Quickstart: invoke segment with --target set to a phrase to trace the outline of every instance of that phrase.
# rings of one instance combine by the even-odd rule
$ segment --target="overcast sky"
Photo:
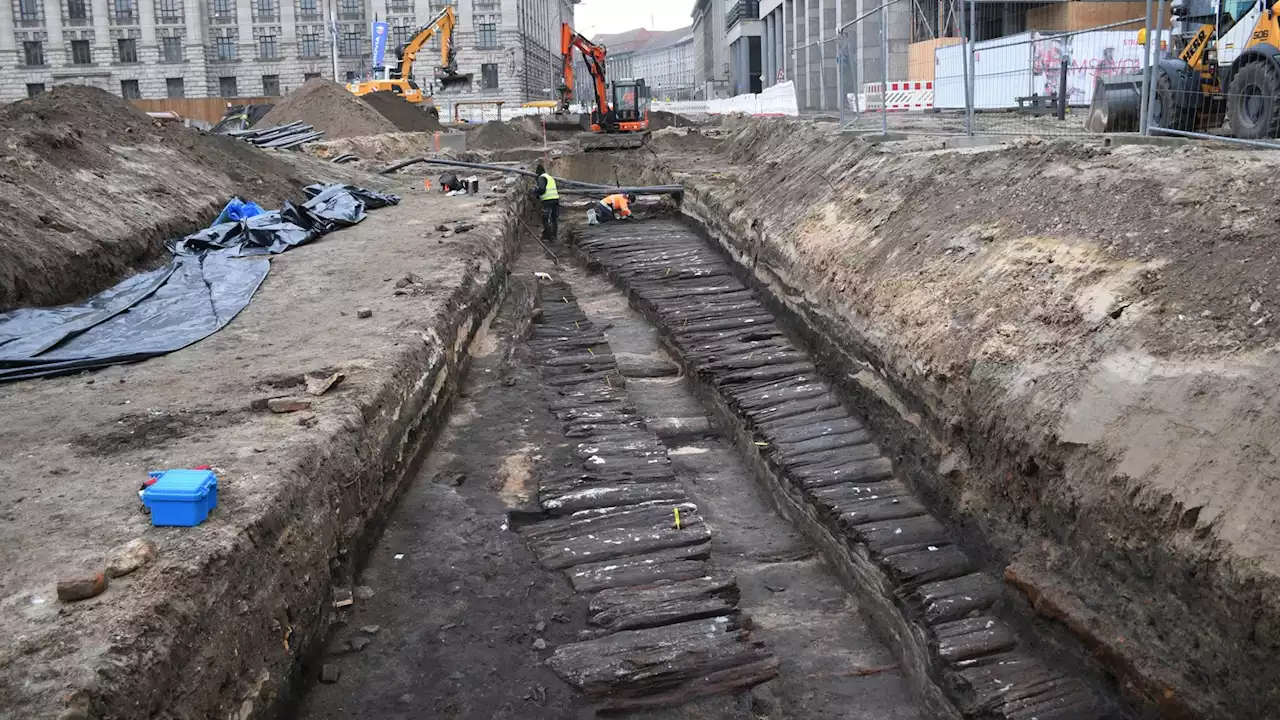
[[[576,31],[589,37],[602,33],[612,34],[640,27],[659,30],[672,30],[690,25],[694,0],[583,0],[576,8]]]

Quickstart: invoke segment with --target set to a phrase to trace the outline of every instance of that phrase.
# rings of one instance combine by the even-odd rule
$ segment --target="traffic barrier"
[[[868,83],[864,84],[863,109],[876,112],[886,110],[890,112],[922,111],[934,108],[934,90],[932,81],[888,82],[887,89],[884,83]]]

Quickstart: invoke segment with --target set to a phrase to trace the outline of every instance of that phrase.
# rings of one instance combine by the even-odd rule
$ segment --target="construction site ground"
[[[584,318],[601,327],[627,380],[637,416],[647,423],[712,414],[673,368],[687,366],[609,283],[567,258],[551,265],[525,228],[526,189],[485,174],[481,197],[446,197],[423,189],[437,167],[378,177],[367,170],[422,150],[412,133],[365,137],[351,116],[334,118],[355,131],[319,154],[358,149],[370,159],[348,167],[159,127],[123,110],[102,127],[82,118],[116,111],[100,96],[60,90],[61,108],[17,104],[0,112],[0,126],[27,127],[5,152],[1,182],[49,201],[13,210],[21,223],[0,235],[0,258],[36,258],[0,279],[0,308],[78,300],[162,259],[161,240],[203,226],[231,193],[274,206],[310,181],[343,180],[401,194],[402,201],[316,243],[278,256],[253,302],[222,332],[170,356],[87,374],[0,386],[0,637],[0,716],[83,718],[589,717],[593,703],[545,663],[551,653],[592,633],[587,602],[514,526],[535,514],[539,484],[571,458],[573,444],[551,411],[557,400],[518,329],[531,313],[516,290],[541,271],[572,287]],[[913,495],[989,578],[1001,578],[999,613],[1035,651],[1056,655],[1121,699],[1122,717],[1266,718],[1279,700],[1270,665],[1280,646],[1277,474],[1277,219],[1260,191],[1272,181],[1273,154],[1201,147],[1102,149],[1096,142],[1027,140],[949,151],[932,137],[871,146],[825,122],[737,119],[661,129],[641,152],[583,154],[521,121],[475,129],[488,158],[527,160],[546,153],[558,175],[603,183],[685,183],[681,222],[705,235],[820,366]],[[778,659],[777,679],[636,718],[928,717],[892,651],[892,637],[836,578],[839,573],[750,482],[759,469],[725,428],[709,431],[666,443],[675,478],[711,528],[708,567],[734,575],[735,611],[758,620],[745,634]],[[136,494],[149,469],[211,465],[219,475],[219,508],[198,528],[152,528]],[[99,573],[115,549],[140,537],[155,543],[156,558],[87,601],[59,602],[54,584]],[[275,414],[263,402],[282,396],[310,401],[309,409]],[[343,375],[324,395],[308,395],[305,380]],[[62,188],[45,179],[57,167],[80,183]],[[33,106],[47,127],[29,130]]]

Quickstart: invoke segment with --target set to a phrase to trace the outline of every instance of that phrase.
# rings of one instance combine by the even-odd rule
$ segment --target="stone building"
[[[252,97],[282,95],[313,76],[333,78],[335,63],[339,82],[362,75],[370,69],[371,25],[374,18],[390,22],[390,49],[406,41],[420,25],[431,20],[447,3],[455,6],[460,20],[455,35],[460,71],[474,75],[471,87],[451,95],[463,99],[494,99],[515,103],[553,97],[558,71],[560,22],[572,19],[575,0],[0,0],[0,101],[11,101],[63,83],[91,84],[127,98]],[[437,37],[419,58],[415,73],[420,78],[432,78],[439,46]],[[330,35],[329,17],[335,18],[336,34]]]

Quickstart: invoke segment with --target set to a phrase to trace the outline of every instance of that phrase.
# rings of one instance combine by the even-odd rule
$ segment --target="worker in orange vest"
[[[629,219],[633,216],[629,206],[635,201],[635,196],[630,193],[625,194],[616,193],[605,197],[592,205],[588,212],[588,224],[596,224],[613,220]]]

